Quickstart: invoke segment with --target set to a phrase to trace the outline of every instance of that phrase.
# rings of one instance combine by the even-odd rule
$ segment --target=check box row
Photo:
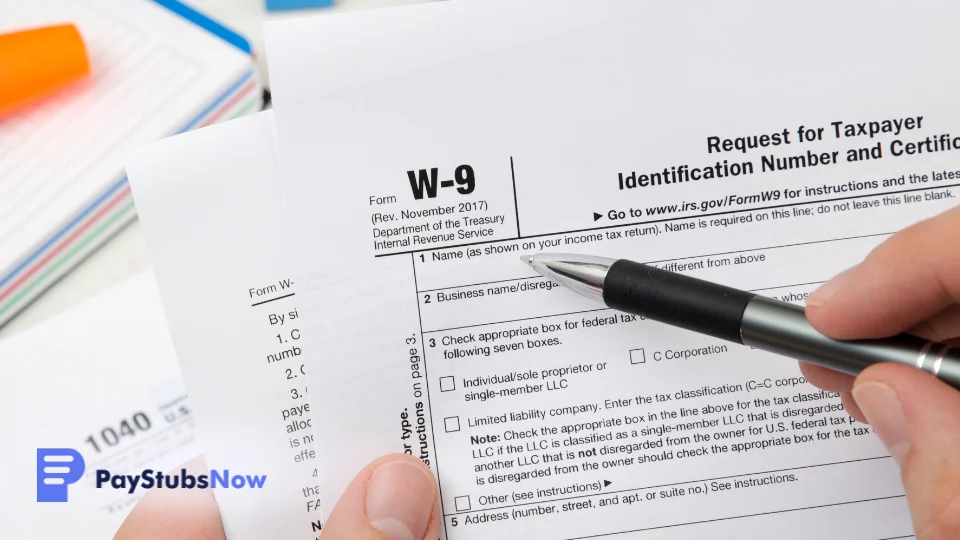
[[[631,364],[641,364],[646,363],[646,357],[644,348],[629,349],[629,358]],[[456,382],[454,376],[444,376],[439,378],[440,390],[442,392],[448,392],[456,390]]]

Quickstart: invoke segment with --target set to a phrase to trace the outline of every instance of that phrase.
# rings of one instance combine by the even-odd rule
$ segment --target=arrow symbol
[[[593,216],[595,222],[599,220],[599,219],[603,217],[602,214],[600,214],[595,212],[594,211]]]
[[[612,484],[612,482],[608,480],[604,480],[604,487],[607,487]]]

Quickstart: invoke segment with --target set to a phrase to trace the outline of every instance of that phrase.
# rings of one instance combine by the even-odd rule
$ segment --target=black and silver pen
[[[587,297],[603,303],[613,309],[639,315],[652,320],[855,375],[870,365],[880,362],[895,362],[913,366],[928,372],[954,387],[960,389],[960,349],[904,334],[882,339],[850,341],[840,341],[829,338],[815,330],[806,318],[802,307],[628,260],[617,260],[585,255],[561,254],[540,254],[521,258],[539,273]]]

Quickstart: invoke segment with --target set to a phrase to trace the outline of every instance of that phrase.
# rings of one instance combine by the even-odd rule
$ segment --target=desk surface
[[[139,224],[134,222],[81,264],[0,331],[0,340],[36,324],[103,291],[120,282],[149,270],[150,262]],[[268,83],[262,25],[264,21],[314,14],[330,13],[427,2],[431,0],[338,0],[337,5],[332,8],[266,13],[263,0],[185,0],[189,4],[202,10],[243,34],[250,40],[256,52],[263,80]]]

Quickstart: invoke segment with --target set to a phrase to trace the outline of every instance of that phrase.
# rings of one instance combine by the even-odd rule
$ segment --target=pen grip
[[[640,315],[649,319],[741,344],[740,325],[744,311],[754,294],[627,260],[619,260],[610,266],[604,280],[603,297],[605,304],[610,308]]]
[[[847,341],[837,341],[825,336],[814,329],[807,319],[802,307],[768,298],[757,296],[749,302],[743,314],[741,334],[743,344],[853,375],[878,362],[894,362],[912,366],[928,372],[954,387],[960,389],[960,350],[943,344],[904,334],[882,339]]]

